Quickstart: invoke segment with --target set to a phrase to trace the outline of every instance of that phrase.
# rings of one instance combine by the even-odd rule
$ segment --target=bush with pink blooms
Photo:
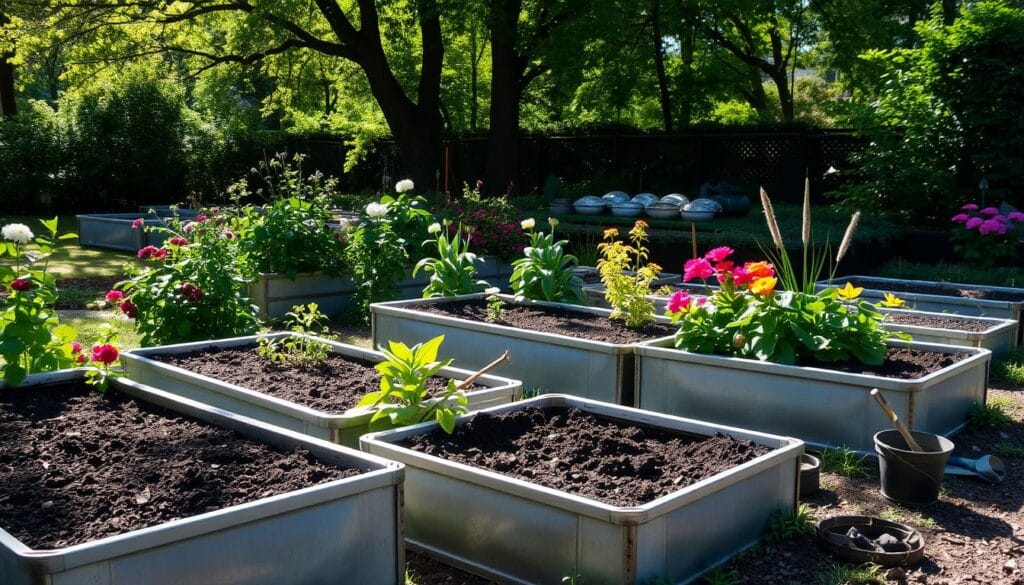
[[[975,203],[969,203],[962,206],[958,213],[950,219],[954,226],[953,235],[957,251],[965,261],[973,265],[987,268],[1016,265],[1018,260],[1018,250],[1021,238],[1024,233],[1024,213],[1016,211],[1004,215],[995,207],[982,207]]]
[[[161,226],[145,228],[166,231],[170,236],[162,248],[148,247],[139,251],[139,256],[145,263],[127,265],[128,279],[117,284],[116,289],[107,293],[106,300],[135,322],[135,329],[141,334],[141,343],[148,346],[237,336],[255,333],[259,329],[258,310],[243,296],[246,280],[242,271],[236,239],[226,223],[218,217],[201,215],[184,224],[174,217]]]

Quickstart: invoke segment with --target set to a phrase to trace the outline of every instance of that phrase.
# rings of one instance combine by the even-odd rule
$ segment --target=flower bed
[[[567,571],[574,571],[594,583],[642,583],[661,578],[673,583],[687,581],[758,540],[770,515],[778,509],[792,510],[795,505],[801,441],[656,414],[560,395],[549,395],[460,417],[453,437],[441,437],[431,424],[363,436],[362,449],[406,463],[410,470],[406,488],[406,534],[409,547],[426,552],[490,578],[511,583],[558,583]],[[535,452],[554,448],[565,460],[553,467],[541,462],[548,458]],[[687,451],[696,440],[708,450],[700,456]],[[486,453],[475,455],[474,445],[487,443]],[[625,456],[615,446],[622,446],[635,455]],[[694,465],[709,464],[707,470],[696,472]],[[606,464],[587,465],[592,457]],[[481,456],[491,459],[481,466]]]
[[[5,493],[0,534],[0,581],[7,585],[50,583],[57,585],[135,583],[162,585],[186,583],[236,583],[295,584],[327,581],[342,573],[354,581],[385,584],[400,581],[404,571],[400,510],[403,471],[399,465],[224,412],[122,379],[112,382],[113,395],[103,396],[84,388],[81,370],[31,376],[23,389],[0,388],[1,432],[5,444],[22,444],[22,448],[4,451],[0,479]],[[46,451],[46,465],[26,465],[25,457],[37,461],[36,451]],[[353,538],[333,537],[342,525]]]
[[[383,354],[354,346],[323,340],[329,347],[333,362],[308,366],[277,365],[256,354],[257,340],[289,338],[300,334],[278,333],[265,336],[257,336],[130,350],[121,356],[127,376],[140,382],[184,397],[321,439],[356,447],[360,435],[368,431],[372,410],[355,407],[365,392],[378,390],[379,378],[372,365],[385,360]],[[476,385],[467,395],[469,408],[477,409],[509,402],[519,394],[522,385],[516,381],[485,374],[476,380]],[[467,378],[472,372],[455,368],[444,368],[440,373],[443,380]],[[191,372],[186,365],[191,361],[204,361],[204,373]],[[244,350],[252,359],[242,361],[248,356],[233,354],[218,358],[218,353]],[[351,386],[360,386],[353,394]]]

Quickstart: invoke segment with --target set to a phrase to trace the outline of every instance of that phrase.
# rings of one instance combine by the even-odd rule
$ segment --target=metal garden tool
[[[984,455],[976,459],[972,459],[961,457],[950,457],[944,472],[951,475],[974,476],[992,483],[997,483],[1003,481],[1005,477],[1005,465],[1001,459],[991,455]]]

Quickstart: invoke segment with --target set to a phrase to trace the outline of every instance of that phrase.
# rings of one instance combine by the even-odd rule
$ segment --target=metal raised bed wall
[[[902,324],[884,321],[882,327],[889,330],[907,333],[917,342],[967,347],[976,347],[991,350],[994,359],[1005,358],[1016,345],[1017,322],[1013,320],[971,316],[969,320],[985,322],[989,326],[983,331],[973,332],[960,330]],[[879,309],[886,314],[918,314],[939,317],[952,317],[947,313],[936,313],[898,309]]]
[[[235,431],[241,435],[283,449],[303,447],[324,463],[361,467],[370,471],[356,476],[56,550],[32,550],[0,527],[0,583],[7,585],[128,585],[299,585],[344,582],[388,585],[402,582],[405,567],[401,517],[403,470],[401,465],[235,415],[126,380],[114,380],[112,389],[149,403]],[[81,369],[29,377],[26,386],[83,379]]]
[[[134,252],[148,245],[160,246],[171,236],[163,231],[146,230],[139,228],[132,229],[132,223],[141,216],[146,227],[159,227],[164,225],[160,218],[171,217],[171,212],[158,211],[156,216],[149,213],[142,214],[138,213],[86,214],[77,216],[79,242],[82,247],[92,247]],[[186,220],[194,217],[196,213],[190,210],[178,210],[179,217]]]
[[[282,274],[264,273],[258,276],[255,281],[249,284],[248,295],[259,309],[262,317],[266,319],[280,319],[295,306],[315,301],[323,313],[331,315],[342,313],[352,305],[357,287],[350,275],[332,276],[321,273],[302,273],[291,279]],[[506,290],[512,270],[509,263],[486,257],[478,270],[478,278]],[[423,289],[429,280],[429,275],[421,271],[414,279],[410,272],[398,285],[398,299],[421,299]]]
[[[511,359],[494,370],[496,374],[521,380],[525,389],[564,393],[602,401],[630,405],[634,403],[633,392],[634,344],[616,344],[594,341],[427,313],[413,308],[420,305],[481,298],[490,295],[478,294],[455,297],[371,304],[374,345],[393,340],[409,343],[420,343],[443,333],[446,337],[446,346],[460,366],[468,369],[481,368],[507,349]],[[608,310],[555,303],[528,301],[517,302],[511,295],[499,295],[507,303],[555,307],[605,316],[611,314]],[[659,322],[668,323],[667,319],[659,317]]]
[[[358,437],[367,432],[372,411],[365,409],[351,410],[342,414],[327,413],[251,389],[228,383],[153,359],[153,356],[183,353],[217,347],[222,348],[255,346],[261,337],[278,338],[296,335],[291,333],[279,333],[266,336],[252,336],[130,350],[122,353],[122,362],[127,376],[139,382],[193,400],[307,435],[352,447],[358,447]],[[491,375],[482,375],[475,383],[486,388],[467,393],[468,408],[472,410],[508,403],[518,397],[521,391],[521,382]],[[385,361],[385,357],[378,352],[327,340],[319,340],[329,344],[333,353],[373,362]],[[462,380],[468,378],[473,372],[451,367],[440,370],[440,376]],[[450,347],[447,341],[441,351]]]
[[[669,416],[562,395],[553,394],[485,411],[495,414],[529,407],[575,407],[600,416],[703,436],[723,433],[770,447],[771,453],[638,507],[618,507],[478,468],[419,453],[395,444],[410,436],[434,430],[434,423],[367,435],[361,439],[361,449],[406,464],[405,537],[410,547],[433,554],[456,566],[504,583],[560,583],[561,577],[575,570],[590,583],[636,584],[664,578],[673,583],[686,582],[758,541],[771,514],[778,509],[792,510],[796,504],[802,441]],[[465,424],[473,415],[460,416],[456,424]]]
[[[907,303],[907,308],[924,311],[1014,320],[1018,323],[1015,338],[1018,344],[1022,343],[1024,334],[1024,301],[1004,301],[977,299],[944,295],[901,292],[887,289],[886,285],[911,284],[957,287],[968,289],[1024,295],[1024,289],[1020,288],[987,286],[971,284],[887,278],[859,275],[834,278],[831,283],[827,281],[819,281],[816,286],[823,288],[830,286],[841,286],[847,281],[863,285],[862,297],[882,299],[886,292],[893,292]]]
[[[984,349],[892,341],[892,345],[946,353],[962,352],[971,354],[968,358],[941,370],[913,380],[902,380],[809,367],[792,366],[739,358],[698,354],[675,349],[670,338],[638,345],[637,388],[639,408],[798,437],[818,447],[846,447],[867,454],[874,453],[873,434],[891,427],[891,422],[868,394],[872,388],[880,388],[906,427],[948,436],[959,432],[966,423],[971,405],[985,403],[990,352]]]

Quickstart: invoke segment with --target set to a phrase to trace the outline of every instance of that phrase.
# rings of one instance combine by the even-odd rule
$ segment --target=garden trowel
[[[945,468],[945,473],[951,475],[974,476],[992,483],[1002,482],[1005,477],[1005,466],[1002,460],[992,455],[984,455],[975,460],[962,457],[950,457]]]

